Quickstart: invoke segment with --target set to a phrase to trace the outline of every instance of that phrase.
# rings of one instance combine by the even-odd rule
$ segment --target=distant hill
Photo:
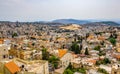
[[[86,25],[90,24],[93,25],[91,24],[96,25],[105,25],[118,26],[120,25],[120,23],[112,21],[108,21],[96,20],[84,20],[70,19],[56,19],[58,20],[54,20],[51,22],[57,23],[70,24],[85,24],[83,25],[88,24]]]
[[[117,23],[112,21],[101,21],[103,22],[99,22],[107,25],[117,26],[120,25],[120,24]]]
[[[91,22],[86,20],[82,20],[70,19],[59,19],[51,21],[57,23],[70,24],[84,24],[89,23]]]
[[[111,21],[101,20],[84,20],[70,19],[56,19],[58,20],[48,21],[42,21],[28,22],[18,22],[20,24],[34,24],[47,25],[59,25],[70,24],[74,24],[87,25],[107,25],[116,26],[120,26],[120,25],[119,21],[114,21],[116,20]],[[0,23],[16,23],[16,22],[4,21],[0,21]]]
[[[100,22],[95,22],[84,24],[85,25],[105,25],[116,26],[120,26],[120,24],[112,21],[102,21]]]

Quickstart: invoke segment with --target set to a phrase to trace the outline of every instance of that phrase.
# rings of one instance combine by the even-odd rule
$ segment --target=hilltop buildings
[[[51,73],[62,74],[69,71],[71,74],[78,73],[92,74],[94,73],[98,74],[104,71],[105,72],[110,74],[110,73],[114,74],[117,73],[119,74],[120,54],[120,31],[119,29],[115,31],[113,27],[103,25],[91,26],[81,26],[72,24],[72,25],[53,26],[47,25],[42,25],[34,24],[36,25],[29,24],[25,24],[24,22],[24,25],[19,24],[19,25],[14,24],[12,25],[4,25],[0,30],[0,73],[9,74],[47,74]],[[12,27],[13,28],[15,29],[13,31]],[[116,64],[115,66],[113,65]]]

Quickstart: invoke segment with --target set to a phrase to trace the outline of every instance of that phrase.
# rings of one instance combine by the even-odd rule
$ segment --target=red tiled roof
[[[64,49],[63,51],[63,49],[59,49],[58,52],[59,52],[59,56],[60,58],[64,56],[67,52],[68,51]]]
[[[9,71],[13,74],[21,70],[20,69],[13,61],[10,62],[6,63],[5,66]]]

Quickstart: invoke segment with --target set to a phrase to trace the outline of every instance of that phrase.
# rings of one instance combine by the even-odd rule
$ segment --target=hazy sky
[[[50,20],[66,18],[84,19],[116,19],[120,18],[120,0],[0,0],[0,20],[9,21],[17,21],[15,20],[22,21],[33,21],[46,20]]]

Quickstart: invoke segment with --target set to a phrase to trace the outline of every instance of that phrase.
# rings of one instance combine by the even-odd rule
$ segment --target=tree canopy
[[[75,42],[74,42],[71,47],[71,51],[72,51],[76,54],[80,54],[80,49],[79,45]]]
[[[55,56],[51,56],[48,61],[55,67],[53,68],[57,68],[59,64],[59,58]]]
[[[42,51],[42,59],[44,60],[48,60],[49,58],[49,51],[48,53],[46,48],[43,48]]]
[[[85,50],[85,55],[89,55],[89,52],[87,47]]]
[[[109,38],[109,40],[113,46],[114,45],[116,44],[116,39],[114,38]]]

